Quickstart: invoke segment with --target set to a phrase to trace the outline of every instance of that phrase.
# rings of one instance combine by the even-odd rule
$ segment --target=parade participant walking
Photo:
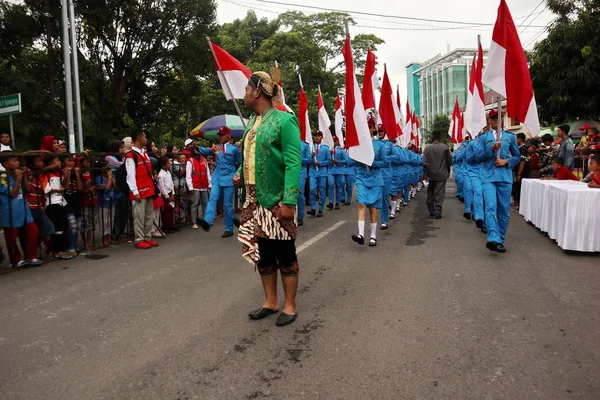
[[[446,184],[452,164],[452,156],[447,145],[441,142],[442,135],[441,131],[433,131],[432,135],[433,143],[426,147],[423,156],[423,167],[428,177],[429,183],[426,202],[430,215],[438,219],[442,219],[442,212],[445,195]]]
[[[392,146],[392,163],[393,177],[392,184],[390,190],[391,200],[390,205],[390,212],[389,219],[396,219],[396,213],[400,210],[398,205],[398,201],[402,190],[403,172],[403,168],[406,161],[404,157],[403,149],[397,145]]]
[[[308,215],[322,217],[325,204],[327,185],[328,168],[331,164],[331,156],[329,146],[322,144],[323,134],[321,131],[316,131],[313,135],[313,146],[312,153],[313,161],[310,166],[309,176],[310,184],[310,199],[311,211],[307,212]]]
[[[356,162],[348,156],[347,159],[347,163],[344,169],[344,175],[345,177],[343,197],[344,203],[346,205],[351,205],[354,190],[354,186],[356,178],[355,170]],[[347,156],[349,154],[345,148]]]
[[[152,247],[157,247],[159,244],[151,239],[154,218],[153,197],[158,194],[155,191],[155,183],[152,176],[152,168],[150,160],[145,148],[147,144],[146,133],[142,130],[138,130],[135,134],[132,150],[125,157],[125,167],[127,172],[127,176],[126,180],[130,190],[130,200],[132,200],[132,209],[135,238],[135,247],[141,249],[148,249]]]
[[[370,235],[369,246],[374,248],[377,244],[376,234],[377,232],[377,210],[382,208],[382,188],[384,184],[381,168],[385,167],[385,163],[382,157],[385,150],[384,145],[376,136],[375,124],[369,123],[369,127],[372,139],[374,152],[374,160],[371,167],[359,162],[356,163],[356,180],[358,208],[358,235],[352,235],[352,240],[360,245],[364,245],[365,241],[364,237],[366,216],[366,210],[369,209],[370,223]]]
[[[504,241],[510,218],[510,202],[513,179],[512,170],[520,161],[520,152],[514,135],[504,131],[499,125],[498,118],[498,111],[494,109],[489,112],[489,121],[491,130],[482,134],[477,143],[476,160],[481,163],[481,177],[485,208],[485,223],[488,231],[486,247],[491,251],[505,253]]]
[[[487,233],[487,230],[484,225],[484,206],[482,184],[480,176],[481,163],[478,162],[476,158],[476,150],[483,135],[479,135],[476,139],[469,142],[466,148],[465,158],[467,163],[466,166],[466,176],[470,181],[472,192],[472,210],[476,225],[483,233]]]
[[[209,190],[211,179],[210,172],[207,160],[199,153],[198,148],[193,146],[190,151],[190,157],[187,161],[185,170],[186,172],[186,184],[190,197],[191,219],[194,223],[192,229],[199,229],[196,222],[198,218],[203,219],[209,199]]]
[[[304,221],[306,199],[305,194],[306,181],[308,177],[308,169],[313,161],[313,158],[311,154],[311,149],[309,144],[305,142],[301,142],[301,168],[299,188],[298,201],[298,226],[302,226],[304,224],[303,219]]]
[[[388,225],[390,214],[390,193],[394,177],[392,166],[392,151],[393,143],[386,139],[386,131],[383,125],[378,125],[378,136],[379,140],[384,146],[381,157],[385,167],[381,168],[383,181],[382,192],[382,210],[380,214],[381,224],[381,230],[385,230],[388,229]]]
[[[205,231],[209,231],[216,215],[218,201],[223,197],[224,208],[225,212],[225,231],[221,237],[225,238],[233,236],[234,218],[234,203],[235,189],[233,185],[233,178],[239,165],[241,165],[241,156],[240,151],[237,146],[230,144],[231,134],[229,127],[223,127],[218,131],[220,146],[215,145],[211,148],[199,148],[199,153],[205,156],[213,155],[216,161],[216,168],[211,178],[211,190],[209,202],[205,213],[204,218],[198,218],[196,223],[202,227]]]
[[[246,107],[254,112],[250,120],[242,141],[242,163],[234,179],[236,186],[245,188],[245,196],[239,233],[239,239],[243,244],[243,257],[258,268],[266,297],[262,306],[248,315],[253,320],[259,320],[276,313],[280,310],[277,292],[277,270],[280,271],[286,301],[276,322],[276,326],[285,326],[294,322],[298,316],[296,301],[299,268],[295,245],[298,230],[295,219],[295,211],[298,197],[301,163],[301,147],[299,125],[295,116],[278,110],[273,106],[272,98],[277,95],[278,86],[266,72],[256,72],[250,77],[246,90],[244,100]]]
[[[335,210],[340,210],[340,203],[344,202],[344,196],[345,166],[346,166],[348,158],[346,151],[340,145],[338,136],[333,136],[334,146],[331,151],[332,165],[329,169],[328,184],[328,190],[330,202],[328,208],[333,209],[335,203]]]
[[[464,210],[463,217],[468,220],[471,220],[473,212],[473,192],[472,183],[468,171],[468,166],[467,155],[471,142],[471,138],[467,135],[462,143],[461,148],[461,159],[460,157],[463,184]]]

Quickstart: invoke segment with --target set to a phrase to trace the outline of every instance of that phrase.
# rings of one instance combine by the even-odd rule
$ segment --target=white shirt
[[[158,186],[162,196],[165,198],[169,198],[174,191],[174,183],[170,172],[161,169],[158,175]]]
[[[193,185],[192,177],[193,167],[192,160],[191,158],[187,161],[186,168],[186,181],[188,189],[188,191],[207,191],[209,190],[204,188],[202,189],[194,188]],[[211,175],[210,170],[207,163],[206,168],[206,170],[209,184],[209,188],[213,187],[212,186],[211,181]]]
[[[53,176],[49,178],[48,183],[44,189],[46,200],[46,205],[53,205],[57,204],[64,207],[68,204],[62,193],[50,193],[51,190],[57,190],[62,188],[62,176]]]
[[[137,156],[130,157],[126,157],[125,162],[125,166],[127,174],[126,181],[130,189],[134,196],[139,194],[138,187],[137,189],[136,172],[137,166],[133,158]],[[143,160],[148,160],[145,149],[140,149],[134,146],[133,145],[132,150],[136,152],[140,155]],[[149,171],[151,168],[149,166]]]
[[[12,151],[11,147],[6,145],[0,144],[0,152],[7,151]],[[0,172],[4,172],[6,171],[2,164],[0,164]]]

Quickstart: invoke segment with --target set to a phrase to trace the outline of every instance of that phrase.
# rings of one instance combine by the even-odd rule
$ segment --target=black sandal
[[[263,307],[260,308],[255,310],[249,313],[248,316],[253,320],[260,320],[265,318],[278,312],[280,311],[267,308],[261,308]]]

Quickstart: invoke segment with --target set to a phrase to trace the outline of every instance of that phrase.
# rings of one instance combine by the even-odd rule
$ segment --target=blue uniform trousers
[[[352,200],[355,182],[356,179],[354,174],[346,174],[348,175],[344,175],[345,179],[345,189],[343,193],[343,200],[346,202],[350,203]]]
[[[509,224],[512,183],[504,182],[482,182],[482,187],[485,206],[485,224],[488,231],[487,238],[488,242],[495,242],[503,244],[505,240],[505,235]]]
[[[475,221],[480,220],[484,221],[485,218],[484,213],[484,203],[483,196],[481,179],[477,176],[470,179],[472,187],[473,193],[473,200],[472,198],[473,206],[473,212],[475,216]]]
[[[303,221],[305,213],[305,195],[306,177],[301,177],[300,180],[300,186],[299,188],[300,192],[298,196],[298,218],[297,216],[298,221]]]
[[[226,187],[216,186],[212,186],[209,200],[204,217],[204,220],[210,224],[212,224],[216,215],[217,203],[223,195],[223,200],[225,215],[225,231],[232,232],[234,227],[233,220],[234,212],[234,208],[233,204],[235,192],[235,187],[231,186]]]
[[[464,212],[467,213],[472,213],[473,199],[473,194],[472,185],[470,177],[466,174],[465,173],[463,184],[464,200],[465,198],[464,207]]]
[[[313,210],[323,210],[325,205],[326,194],[327,186],[327,181],[328,179],[326,175],[321,177],[310,177],[310,204]],[[319,204],[317,209],[316,205],[316,193],[317,187],[319,190]]]
[[[382,201],[381,222],[386,224],[389,220],[390,210],[390,191],[392,184],[392,179],[384,178],[384,184],[382,188]]]
[[[335,204],[339,204],[345,201],[344,198],[344,187],[343,187],[345,179],[345,175],[337,174],[333,175],[328,175],[328,192],[329,202]]]

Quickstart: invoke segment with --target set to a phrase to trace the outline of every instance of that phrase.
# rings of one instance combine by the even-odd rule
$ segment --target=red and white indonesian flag
[[[399,137],[397,139],[397,143],[395,144],[400,144],[401,139],[402,141],[404,122],[404,118],[402,112],[402,107],[400,97],[399,89],[397,89],[396,96],[396,101],[394,105],[394,112],[396,116],[398,133]]]
[[[331,122],[329,117],[325,109],[320,88],[318,94],[318,123],[319,129],[323,134],[323,143],[333,149],[334,144],[332,134],[330,130]]]
[[[252,72],[240,62],[223,49],[209,40],[209,44],[212,48],[213,54],[213,60],[216,71],[227,100],[236,99],[243,99],[245,95],[245,89],[249,79],[252,75]]]
[[[346,90],[345,106],[346,126],[346,146],[350,158],[367,165],[372,165],[374,158],[374,151],[369,129],[367,123],[367,117],[363,103],[360,94],[360,89],[355,75],[352,51],[349,34],[347,35],[344,47],[342,51],[345,60],[346,70],[345,84]]]
[[[281,104],[274,104],[277,109],[284,112],[288,112],[294,114],[293,110],[286,103],[283,89],[283,85],[281,81],[279,83],[278,81],[279,91],[279,95],[278,95],[281,101]]]
[[[483,76],[483,83],[507,99],[507,115],[523,122],[529,130],[532,136],[537,136],[540,131],[540,127],[536,103],[527,61],[513,20],[505,0],[501,0],[496,23],[494,29],[486,66]]]
[[[411,125],[412,123],[411,130],[411,141],[410,143],[416,146],[417,145],[418,129],[418,121],[415,110],[413,110],[411,118]]]
[[[486,116],[484,94],[482,78],[483,74],[483,51],[480,43],[477,58],[474,58],[471,73],[469,89],[467,96],[465,123],[465,128],[471,135],[474,139],[487,125],[487,120]]]
[[[451,138],[453,144],[460,143],[459,139],[460,121],[461,116],[459,104],[457,97],[455,104],[451,120],[449,131],[448,133]]]
[[[338,92],[336,100],[335,115],[335,131],[338,138],[342,147],[345,147],[345,142],[343,134],[343,127],[344,119],[343,121],[342,102]]]
[[[384,67],[384,74],[379,107],[379,115],[387,135],[388,140],[393,141],[399,136],[397,115],[395,108],[397,109],[396,103],[391,85],[388,76],[386,67]]]
[[[299,96],[299,105],[298,116],[301,138],[302,141],[306,142],[311,145],[311,149],[313,144],[312,135],[308,113],[309,104],[306,95],[302,86],[301,85]]]
[[[416,120],[416,127],[417,131],[416,138],[416,147],[419,148],[421,147],[421,140],[422,138],[420,128],[420,123],[417,117]]]
[[[379,84],[378,78],[376,72],[376,58],[373,52],[368,48],[365,69],[363,86],[362,95],[362,100],[365,110],[368,110],[376,108],[376,98],[375,93],[378,88]]]
[[[403,130],[403,136],[404,138],[402,142],[402,147],[407,147],[410,143],[412,139],[413,134],[411,133],[413,132],[412,125],[412,113],[410,109],[410,105],[408,101],[406,103],[406,119]]]

